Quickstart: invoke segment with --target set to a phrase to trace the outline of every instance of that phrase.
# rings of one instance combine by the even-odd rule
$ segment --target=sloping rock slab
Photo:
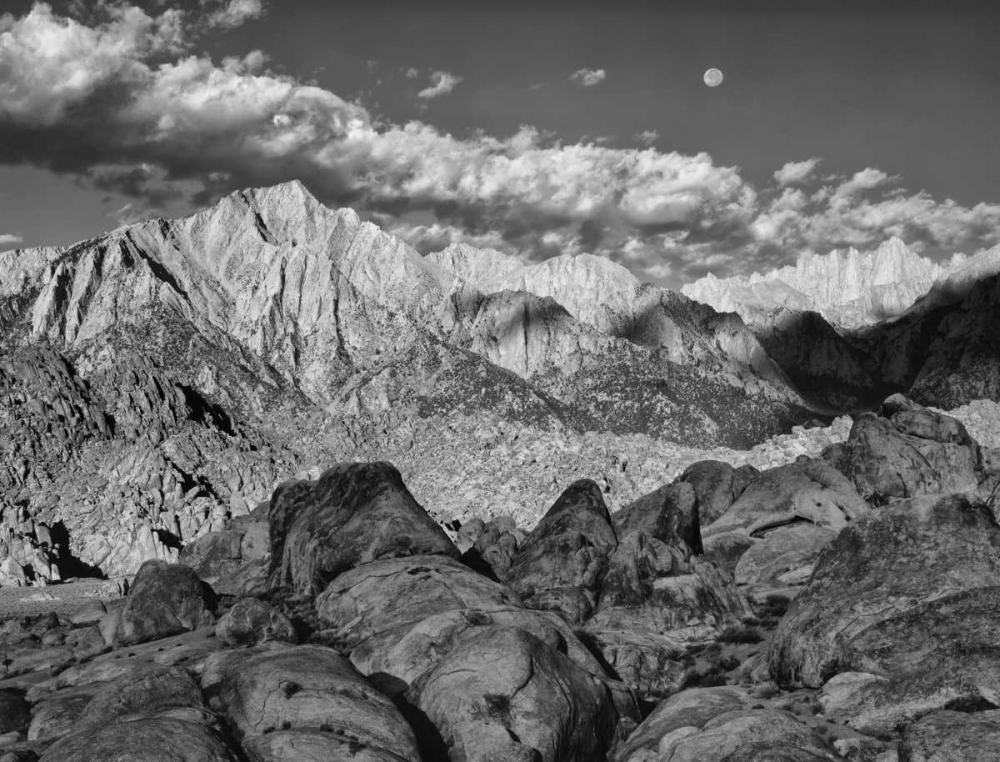
[[[857,650],[853,644],[868,629],[949,595],[1000,585],[1000,529],[988,508],[958,495],[942,497],[922,497],[889,506],[847,527],[821,554],[812,577],[804,591],[797,596],[776,630],[768,655],[770,674],[781,685],[819,687],[837,672],[846,670]]]
[[[548,762],[600,762],[605,759],[618,719],[609,690],[590,674],[534,636],[519,628],[489,627],[464,640],[410,688],[406,695],[416,718],[424,720],[418,727],[424,759],[481,762],[512,760]]]
[[[239,759],[226,745],[216,731],[200,723],[174,718],[156,718],[137,721],[116,721],[92,731],[72,734],[55,743],[39,758],[39,762],[94,762],[98,760],[146,760],[159,759],[174,762],[235,762]]]
[[[530,608],[558,611],[572,624],[584,621],[592,612],[610,554],[617,545],[616,535],[599,487],[591,480],[583,479],[575,482],[566,489],[520,546],[511,566],[503,580]]]
[[[325,471],[316,482],[287,482],[279,486],[272,496],[269,516],[271,537],[272,586],[288,586],[298,593],[319,593],[338,575],[363,563],[409,555],[434,554],[458,557],[458,551],[442,529],[417,502],[406,487],[398,470],[388,462],[338,464]]]
[[[945,711],[934,712],[907,726],[903,732],[899,755],[901,762],[943,762],[947,760],[994,760],[1000,758],[1000,710],[972,713]]]

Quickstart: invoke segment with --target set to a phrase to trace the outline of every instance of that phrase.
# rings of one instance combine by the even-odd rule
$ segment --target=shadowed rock
[[[524,540],[503,580],[531,608],[559,611],[570,623],[581,623],[592,613],[600,585],[608,564],[608,557],[617,544],[609,513],[597,484],[584,478],[575,482],[564,491],[531,533]]]
[[[989,509],[959,496],[927,496],[888,506],[844,529],[821,554],[807,588],[796,598],[777,629],[768,655],[770,673],[780,684],[818,687],[839,671],[850,671],[857,650],[854,644],[867,636],[866,631],[891,619],[922,610],[942,597],[1000,585],[1000,529]]]
[[[423,758],[456,762],[492,762],[498,760],[537,760],[541,762],[598,762],[604,760],[618,720],[608,689],[579,666],[530,633],[517,628],[495,626],[481,629],[458,645],[407,692],[406,698],[425,725],[418,727]]]
[[[265,602],[252,598],[245,598],[237,601],[219,620],[216,627],[216,636],[226,645],[253,645],[265,641],[284,641],[295,642],[296,636],[292,623],[279,611]]]
[[[144,563],[134,579],[117,627],[116,639],[123,644],[134,643],[161,638],[196,628],[212,622],[214,618],[209,609],[205,586],[192,568],[179,564],[170,564],[157,560],[151,560]]]
[[[269,513],[272,557],[271,585],[288,586],[298,593],[318,593],[336,576],[360,564],[383,559],[422,554],[439,554],[457,558],[457,550],[440,527],[415,500],[405,486],[399,473],[390,463],[340,463],[325,471],[317,482],[293,482],[280,485],[274,492]]]
[[[389,699],[369,684],[346,659],[331,649],[317,645],[285,646],[273,644],[268,648],[217,654],[217,663],[205,672],[220,671],[219,697],[227,717],[247,748],[262,760],[345,759],[355,758],[383,762],[420,762],[412,730]],[[273,739],[267,737],[276,732],[284,734]]]

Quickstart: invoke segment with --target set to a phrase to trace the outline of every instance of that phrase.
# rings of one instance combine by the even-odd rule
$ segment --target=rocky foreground
[[[672,481],[611,513],[599,484],[584,478],[569,485],[530,532],[505,518],[439,524],[416,500],[396,468],[385,462],[336,464],[313,480],[286,481],[262,504],[185,544],[176,563],[155,559],[143,563],[124,598],[109,598],[107,588],[71,610],[7,619],[0,624],[0,760],[59,760],[539,760],[639,762],[657,760],[984,760],[1000,758],[1000,528],[994,514],[999,481],[992,450],[982,447],[959,420],[896,397],[855,420],[845,441],[771,469],[701,460]]]

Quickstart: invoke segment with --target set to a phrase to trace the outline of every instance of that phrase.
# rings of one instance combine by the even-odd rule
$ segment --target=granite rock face
[[[282,484],[272,496],[269,516],[272,553],[272,585],[287,585],[297,592],[320,591],[338,575],[360,564],[408,555],[435,554],[457,557],[458,551],[442,529],[419,505],[406,488],[398,471],[388,463],[340,464],[325,471],[316,483],[295,482]]]

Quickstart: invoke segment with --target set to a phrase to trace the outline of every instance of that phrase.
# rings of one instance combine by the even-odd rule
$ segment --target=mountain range
[[[645,284],[605,257],[563,255],[537,264],[459,244],[426,256],[347,209],[329,210],[299,182],[233,193],[209,209],[180,220],[149,219],[67,247],[0,252],[0,557],[14,554],[43,568],[45,561],[27,541],[44,525],[69,536],[62,549],[74,562],[112,574],[132,573],[143,557],[175,558],[179,547],[266,499],[278,475],[340,460],[393,458],[410,484],[445,516],[480,501],[484,512],[532,514],[554,488],[553,458],[601,472],[610,505],[622,504],[659,485],[665,465],[650,456],[661,447],[746,448],[795,425],[874,405],[892,391],[905,391],[925,403],[952,407],[979,397],[1000,398],[995,325],[1000,287],[985,254],[947,270],[915,262],[896,241],[883,246],[880,257],[810,258],[781,276],[803,288],[826,266],[841,273],[825,291],[780,304],[765,303],[769,280],[744,286],[759,300],[721,313],[684,295]],[[923,295],[896,320],[849,330],[824,318],[838,292],[868,306],[896,304],[907,289]],[[517,470],[503,497],[493,491],[499,461]],[[914,275],[893,293],[892,276]]]

